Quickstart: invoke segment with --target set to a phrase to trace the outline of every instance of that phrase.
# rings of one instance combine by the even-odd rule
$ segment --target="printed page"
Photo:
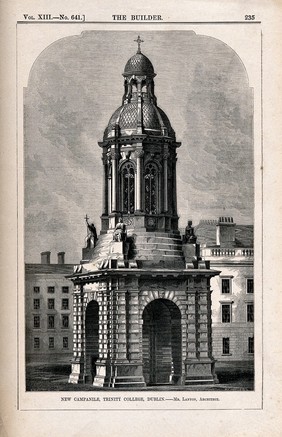
[[[4,435],[92,435],[93,431],[102,436],[142,434],[155,435],[203,435],[208,425],[210,435],[280,435],[279,411],[281,355],[279,345],[279,245],[280,177],[281,154],[279,147],[281,109],[279,105],[280,50],[279,31],[280,4],[264,3],[235,1],[227,7],[223,2],[197,3],[191,2],[135,5],[107,4],[46,5],[37,3],[2,5],[2,105],[1,200],[2,293],[1,424]]]

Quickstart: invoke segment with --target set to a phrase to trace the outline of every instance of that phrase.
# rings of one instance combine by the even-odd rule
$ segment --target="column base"
[[[210,384],[214,384],[218,383],[218,381],[214,368],[215,361],[210,359],[202,360],[195,359],[193,360],[185,360],[185,376],[184,385]]]
[[[73,361],[71,365],[71,374],[70,374],[68,379],[68,383],[76,384],[83,383],[85,382],[84,367],[84,363],[82,362],[77,362]]]
[[[102,387],[112,387],[116,388],[129,387],[142,387],[146,386],[143,375],[143,368],[142,364],[133,364],[126,362],[128,363],[104,363],[96,364],[96,375],[93,382],[93,386]]]

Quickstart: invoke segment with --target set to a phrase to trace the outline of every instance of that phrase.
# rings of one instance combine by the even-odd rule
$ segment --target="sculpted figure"
[[[192,221],[190,220],[189,219],[187,225],[185,229],[185,234],[183,240],[184,243],[189,243],[191,244],[196,243],[197,238],[194,233],[194,229],[192,226]]]
[[[113,236],[113,240],[119,242],[124,242],[126,239],[126,226],[123,222],[122,218],[120,218],[115,228]]]
[[[85,218],[88,230],[87,241],[87,247],[90,248],[94,248],[96,245],[98,239],[97,234],[96,228],[93,222],[90,224],[86,215],[86,218]]]

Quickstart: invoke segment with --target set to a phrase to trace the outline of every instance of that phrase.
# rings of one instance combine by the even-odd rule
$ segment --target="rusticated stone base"
[[[208,384],[214,384],[218,383],[218,380],[214,370],[214,360],[209,359],[204,361],[205,360],[198,360],[197,359],[193,360],[185,361],[185,382],[184,380],[185,385]]]
[[[143,387],[146,385],[144,380],[143,373],[143,369],[141,364],[135,363],[134,364],[128,363],[101,363],[96,365],[96,375],[93,382],[93,386],[104,387],[113,387],[117,388],[128,387]]]

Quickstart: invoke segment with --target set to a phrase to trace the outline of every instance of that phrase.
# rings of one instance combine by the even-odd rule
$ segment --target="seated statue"
[[[197,238],[194,233],[194,229],[192,226],[192,221],[190,220],[189,219],[187,225],[185,229],[185,234],[183,237],[183,243],[187,243],[191,244],[196,243]]]
[[[123,222],[122,218],[120,218],[115,228],[113,236],[113,240],[117,242],[124,242],[126,239],[126,234],[127,236],[126,230],[126,226]]]

